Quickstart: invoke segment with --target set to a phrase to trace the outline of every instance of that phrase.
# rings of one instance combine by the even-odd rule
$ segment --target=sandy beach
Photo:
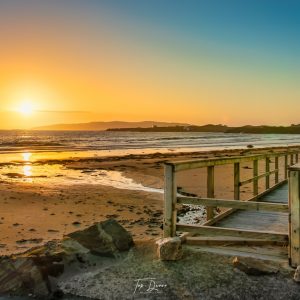
[[[71,159],[48,159],[10,163],[3,163],[1,167],[0,203],[1,210],[0,217],[0,255],[22,252],[34,246],[39,245],[51,240],[61,239],[64,235],[79,229],[83,229],[94,223],[110,218],[114,218],[128,230],[136,241],[154,240],[162,234],[161,226],[163,218],[163,162],[170,160],[203,159],[210,157],[225,157],[274,151],[274,149],[238,150],[165,154],[159,153],[141,155],[130,155],[122,157],[83,157]],[[201,196],[206,194],[206,169],[199,169],[191,171],[178,173],[177,184],[186,191]],[[233,193],[232,174],[232,166],[221,166],[216,170],[216,196],[231,199]],[[251,185],[245,185],[241,190],[242,199],[251,198]],[[242,168],[242,179],[250,177],[252,166],[244,164]],[[39,176],[33,176],[35,168],[39,171]],[[21,169],[23,173],[12,172]],[[78,175],[83,181],[77,181]],[[11,172],[7,173],[8,164]],[[29,165],[31,170],[27,173]],[[262,171],[264,166],[259,166]]]

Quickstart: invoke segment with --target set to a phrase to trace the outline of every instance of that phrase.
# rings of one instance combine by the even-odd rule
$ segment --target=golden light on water
[[[23,161],[28,162],[29,162],[32,155],[32,153],[26,152],[27,153],[22,153]]]
[[[23,161],[26,162],[26,165],[23,166],[22,169],[24,176],[28,177],[32,176],[32,166],[30,164],[30,159],[32,155],[32,153],[28,152],[24,152],[23,154],[22,152]]]
[[[23,174],[27,177],[33,176],[32,175],[32,166],[30,165],[27,165],[23,166]]]

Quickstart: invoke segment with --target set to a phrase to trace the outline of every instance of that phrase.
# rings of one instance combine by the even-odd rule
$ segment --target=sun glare
[[[23,103],[22,103],[18,109],[19,110],[17,111],[23,115],[27,116],[31,115],[34,111],[33,106],[31,103],[27,102]]]

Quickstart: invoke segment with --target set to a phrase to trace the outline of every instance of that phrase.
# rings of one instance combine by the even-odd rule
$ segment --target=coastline
[[[163,163],[168,160],[199,159],[215,157],[263,153],[267,151],[279,151],[285,147],[277,148],[252,149],[162,154],[164,153],[155,153],[143,155],[133,155],[109,157],[93,157],[61,159],[53,159],[34,161],[13,162],[12,167],[30,167],[33,174],[36,167],[46,171],[58,166],[69,173],[65,175],[53,175],[53,181],[47,176],[40,178],[21,177],[13,178],[1,174],[0,197],[0,205],[1,209],[0,218],[0,254],[4,255],[24,251],[32,247],[54,239],[61,239],[64,235],[76,230],[81,229],[108,218],[114,218],[133,234],[133,238],[138,241],[154,240],[162,234],[160,227],[163,219],[163,194],[159,192],[154,192],[150,189],[163,190]],[[181,172],[178,177],[178,185],[186,191],[200,195],[205,195],[205,180],[204,169],[189,171],[188,177],[186,172]],[[232,196],[231,168],[223,165],[216,174],[217,178],[216,195],[226,199]],[[113,186],[117,181],[113,176],[107,185],[103,183],[103,178],[112,174],[120,174],[131,181],[125,181],[123,186]],[[242,199],[250,198],[250,187],[246,185],[241,190]],[[244,176],[251,173],[251,166],[243,165]],[[137,190],[137,185],[149,188],[149,190]],[[82,181],[75,182],[78,176],[82,177]],[[85,178],[92,178],[92,181],[85,181]],[[2,165],[1,170],[6,167]],[[106,176],[103,172],[107,172]]]

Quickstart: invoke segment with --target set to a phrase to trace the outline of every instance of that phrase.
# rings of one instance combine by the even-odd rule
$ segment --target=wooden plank
[[[277,155],[275,158],[275,171],[276,169],[275,178],[275,183],[276,185],[279,181],[279,158]]]
[[[281,233],[270,231],[262,231],[244,230],[240,229],[228,228],[208,226],[200,226],[181,224],[177,224],[176,228],[179,231],[184,231],[192,233],[213,236],[218,236],[222,235],[227,236],[232,236],[248,238],[263,239],[267,239],[279,241],[288,241],[288,233]]]
[[[175,208],[177,192],[176,188],[174,166],[170,165],[165,165],[165,172],[164,205],[164,224],[163,228],[164,234],[163,232],[164,237],[170,237],[175,235],[176,231],[176,226],[177,212]]]
[[[210,198],[214,198],[214,166],[211,166],[207,167],[207,197]],[[207,220],[209,220],[213,218],[214,216],[214,207],[212,206],[207,206],[206,208],[207,216]]]
[[[265,162],[265,172],[266,176],[265,181],[265,188],[267,191],[270,187],[270,176],[268,175],[270,171],[270,158],[268,157],[266,157]]]
[[[286,155],[288,154],[284,155],[284,178],[287,179],[288,177],[288,155]]]
[[[201,225],[210,226],[221,220],[230,215],[237,210],[235,209],[227,209],[227,210],[217,215],[212,219],[208,221],[207,221]]]
[[[289,242],[285,241],[263,240],[259,239],[246,239],[230,237],[202,237],[196,236],[198,237],[192,237],[188,236],[185,240],[186,244],[191,245],[221,245],[225,246],[232,245],[238,245],[259,246],[268,245],[287,246]]]
[[[258,195],[258,178],[257,180],[258,172],[258,160],[254,160],[253,163],[253,179],[254,177],[253,184],[253,194],[254,196]]]
[[[234,199],[239,200],[240,198],[240,163],[236,162],[235,164],[234,162]]]
[[[275,203],[267,202],[245,201],[237,200],[219,199],[211,198],[205,198],[191,197],[181,196],[177,198],[177,203],[183,204],[200,205],[206,206],[225,207],[240,209],[246,210],[265,211],[288,212],[288,204]]]
[[[290,217],[289,228],[290,244],[289,253],[290,263],[292,267],[297,267],[300,263],[300,203],[300,198],[299,194],[300,190],[299,185],[300,187],[300,167],[299,169],[289,170],[289,195]]]
[[[241,156],[230,157],[216,158],[207,159],[187,160],[182,161],[166,162],[165,164],[173,165],[175,168],[175,172],[180,171],[191,169],[201,168],[204,167],[221,165],[228,164],[240,163],[245,162],[249,162],[255,160],[265,159],[267,157],[274,157],[282,155],[282,156],[286,154],[286,152],[273,152],[275,153],[261,154],[257,155]],[[297,153],[300,151],[291,151],[288,153]]]
[[[240,229],[260,231],[260,230],[265,231],[270,231],[268,230],[284,233],[288,231],[288,213],[276,212],[263,211],[245,210],[239,210],[233,214],[228,217],[223,219],[214,225],[218,227],[235,228]]]
[[[212,219],[208,221],[201,225],[210,226],[223,219],[230,215],[236,211],[236,209],[229,209],[216,216]],[[246,201],[254,201],[259,199],[267,195],[281,186],[287,182],[287,179],[284,180],[273,186],[268,190],[261,193],[249,199],[245,200]]]
[[[269,176],[279,171],[277,170],[273,170],[255,177],[251,178],[247,180],[245,180],[240,182],[240,186],[242,186],[249,183],[254,182],[252,181],[257,180],[261,178]]]

